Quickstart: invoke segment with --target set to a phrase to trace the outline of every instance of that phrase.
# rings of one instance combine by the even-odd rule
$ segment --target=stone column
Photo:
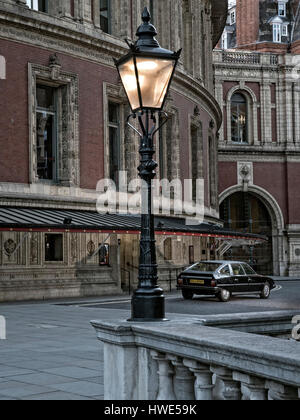
[[[298,400],[298,390],[297,388],[293,388],[289,386],[271,381],[266,382],[266,386],[269,390],[269,395],[268,399],[272,401],[289,400]]]
[[[216,80],[215,91],[215,95],[218,103],[223,113],[224,107],[224,98],[223,85],[223,81],[218,79]],[[222,121],[222,124],[219,131],[220,134],[219,139],[219,145],[223,145],[224,143],[224,121]]]
[[[82,23],[88,25],[92,25],[92,0],[78,0],[76,9],[77,19],[78,20]]]
[[[300,113],[300,82],[293,84],[294,88],[293,87],[294,97],[294,101],[293,105],[294,109],[294,118],[295,132],[295,136],[294,140],[297,146],[298,145],[300,144],[300,121],[299,117]]]
[[[263,401],[268,399],[268,393],[265,386],[265,380],[260,379],[249,375],[238,372],[233,372],[233,379],[236,381],[241,383],[241,387],[243,395],[243,400],[251,400]]]
[[[211,370],[216,376],[217,382],[219,379],[223,385],[223,389],[221,393],[220,399],[225,400],[231,400],[236,401],[241,400],[242,397],[240,383],[236,382],[233,378],[233,374],[232,371],[226,368],[213,366],[212,365]]]
[[[263,75],[263,80],[261,87],[261,124],[262,140],[264,144],[272,143],[272,126],[271,103],[271,91],[270,84],[266,79],[270,78],[268,73]]]
[[[168,356],[176,370],[175,371],[176,373],[174,379],[174,391],[178,401],[190,401],[195,400],[195,388],[194,390],[195,382],[195,378],[193,374],[189,368],[185,366],[183,360],[175,356]]]
[[[165,357],[167,356],[154,351],[150,353],[154,360],[156,360],[158,364],[158,372],[159,380],[157,400],[162,401],[167,400],[172,401],[176,401],[176,396],[174,392],[173,379],[174,374],[174,370],[171,365],[170,361]]]
[[[193,372],[196,378],[195,385],[195,396],[197,401],[208,401],[213,400],[213,387],[214,387],[212,379],[212,374],[210,370],[209,366],[201,364],[195,361],[188,360],[184,359],[184,365],[189,368],[191,372]]]

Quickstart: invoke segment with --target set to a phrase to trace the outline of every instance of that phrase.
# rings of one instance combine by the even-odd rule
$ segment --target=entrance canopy
[[[101,214],[89,211],[45,209],[14,207],[0,207],[0,231],[35,232],[60,232],[97,233],[134,234],[139,234],[141,227],[141,220],[140,216],[132,215],[125,215]],[[251,245],[267,241],[266,237],[258,235],[231,231],[220,227],[214,224],[202,223],[196,226],[190,226],[185,224],[185,219],[160,217],[155,217],[155,229],[157,235],[194,236],[216,238],[220,240],[238,240],[246,244]]]

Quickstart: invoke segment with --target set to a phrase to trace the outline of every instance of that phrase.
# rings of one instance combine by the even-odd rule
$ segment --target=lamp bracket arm
[[[134,131],[138,134],[140,138],[143,138],[143,134],[142,134],[129,122],[131,118],[135,118],[134,119],[136,118],[136,114],[131,114],[127,119],[127,120],[126,124]]]
[[[164,121],[160,124],[158,128],[156,129],[151,133],[152,137],[153,138],[158,131],[161,130],[161,129],[167,122],[169,118],[169,116],[166,112],[162,111],[160,112],[159,113],[160,116],[163,115],[166,117]]]

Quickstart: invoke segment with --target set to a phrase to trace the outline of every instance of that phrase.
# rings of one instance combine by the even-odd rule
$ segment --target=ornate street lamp
[[[178,61],[182,50],[174,52],[161,48],[155,37],[157,33],[155,27],[150,23],[151,17],[149,11],[145,8],[142,15],[143,24],[138,28],[137,35],[138,39],[135,44],[128,43],[130,51],[126,56],[115,62],[133,113],[128,119],[128,125],[137,132],[141,139],[140,151],[141,163],[138,169],[140,177],[144,181],[142,191],[141,239],[140,246],[139,285],[132,298],[132,321],[143,322],[160,321],[165,320],[165,304],[163,291],[158,285],[158,270],[156,256],[154,218],[152,200],[152,181],[156,175],[157,164],[153,158],[155,153],[153,137],[161,127],[157,127],[156,113],[161,114]],[[138,132],[129,122],[131,117],[138,118],[142,133]]]

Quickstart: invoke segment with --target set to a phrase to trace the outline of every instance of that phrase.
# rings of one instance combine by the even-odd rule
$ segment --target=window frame
[[[35,102],[36,106],[35,113],[37,119],[37,114],[45,114],[53,116],[52,127],[52,156],[53,160],[52,167],[52,178],[38,178],[39,182],[48,183],[54,184],[58,182],[58,124],[57,106],[58,108],[57,99],[57,92],[55,87],[46,84],[38,83],[36,85],[36,93],[39,87],[49,87],[53,88],[53,101],[54,105],[53,109],[40,107],[38,104],[37,97]],[[36,138],[36,145],[37,143],[36,149],[38,152],[38,142]],[[38,130],[36,130],[36,135],[38,135]],[[38,175],[38,165],[37,167],[37,177]]]
[[[32,10],[39,12],[46,13],[48,13],[49,9],[49,5],[48,0],[44,0],[45,4],[44,10],[40,9],[39,0],[26,0],[26,3],[28,7]]]
[[[287,15],[287,9],[286,5],[287,6],[285,2],[279,1],[278,4],[278,16],[282,17],[286,17]],[[281,11],[283,11],[283,14],[281,14]]]
[[[65,260],[65,252],[64,234],[60,233],[61,234],[55,233],[46,233],[44,236],[44,259],[43,259],[45,264],[64,264]],[[47,239],[49,236],[55,237],[53,236],[60,237],[61,239],[61,259],[55,260],[48,260],[47,257],[46,243]]]
[[[108,126],[109,148],[109,178],[115,182],[118,191],[118,179],[115,178],[116,174],[114,172],[114,176],[112,176],[112,170],[111,166],[112,160],[112,145],[110,140],[111,138],[110,136],[111,130],[117,130],[117,148],[118,152],[117,159],[118,172],[122,171],[121,158],[121,127],[120,123],[121,119],[120,117],[121,111],[121,104],[118,103],[110,100],[108,100],[108,119],[107,117],[108,122]],[[110,121],[110,106],[112,105],[116,107],[117,107],[117,112],[118,116],[117,118],[118,122],[116,122]]]
[[[39,179],[37,173],[37,155],[36,114],[37,102],[36,95],[37,85],[48,85],[57,89],[57,125],[58,129],[57,136],[57,177],[55,185],[69,187],[69,186],[80,187],[80,156],[79,133],[79,82],[77,74],[62,71],[59,65],[54,70],[51,66],[47,67],[31,63],[28,63],[28,70],[29,81],[28,86],[28,109],[29,131],[29,182],[32,184],[50,184],[45,180]],[[68,141],[72,135],[73,142]],[[51,186],[55,183],[50,181]]]
[[[105,9],[101,7],[102,3],[103,0],[99,0],[99,11],[100,23],[100,27],[103,32],[108,34],[112,34],[112,13],[111,0],[107,0],[107,9]],[[103,13],[103,12],[107,11],[107,28],[103,28],[103,25],[101,24],[103,17],[104,19]]]
[[[282,25],[278,23],[274,23],[273,26],[273,42],[276,43],[281,43],[282,41]]]
[[[241,92],[237,91],[231,96],[230,103],[230,109],[231,131],[231,142],[234,144],[249,145],[249,113],[247,97]],[[246,140],[242,142],[242,138],[240,135],[242,125],[240,122],[240,108],[239,104],[242,104],[242,102],[235,102],[233,101],[235,96],[236,96],[239,95],[243,97],[244,98],[245,114],[245,124]],[[233,105],[237,106],[238,115],[237,117],[238,123],[238,127],[237,125],[239,135],[238,140],[233,140]]]

